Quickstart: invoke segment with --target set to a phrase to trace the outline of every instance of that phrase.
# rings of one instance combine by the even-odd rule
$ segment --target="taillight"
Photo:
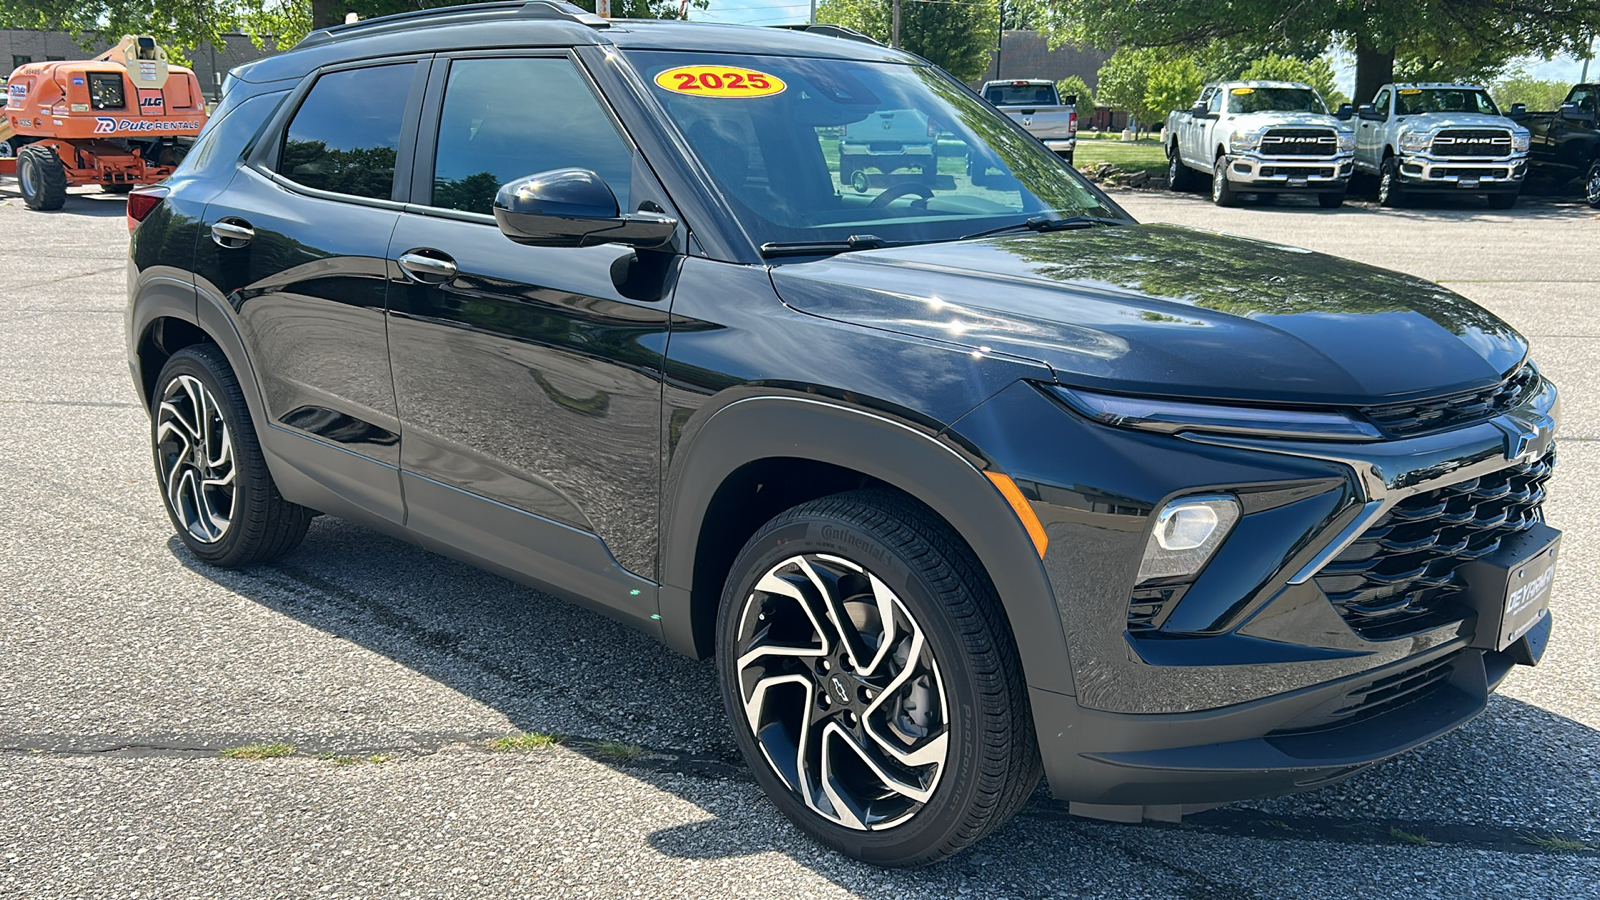
[[[1075,110],[1069,114],[1069,133],[1075,134],[1078,129],[1078,116]]]
[[[130,232],[161,203],[169,193],[170,188],[159,186],[142,187],[129,192],[127,196],[127,222]]]

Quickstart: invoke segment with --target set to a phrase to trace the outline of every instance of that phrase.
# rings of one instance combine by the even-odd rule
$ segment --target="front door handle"
[[[457,264],[447,256],[437,251],[410,251],[399,256],[397,262],[410,278],[418,282],[428,284],[442,284],[455,278],[459,271]]]
[[[255,232],[248,222],[235,218],[221,219],[210,228],[213,241],[223,248],[236,249],[244,247],[250,243],[255,238]]]

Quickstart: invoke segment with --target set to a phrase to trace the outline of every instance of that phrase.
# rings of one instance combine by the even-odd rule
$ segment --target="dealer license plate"
[[[1520,639],[1546,615],[1559,551],[1560,531],[1540,523],[1528,531],[1507,538],[1498,551],[1480,560],[1464,565],[1461,570],[1467,585],[1467,600],[1479,613],[1477,632],[1473,645],[1482,649],[1503,650]]]
[[[1308,183],[1307,179],[1303,178],[1289,178],[1287,182],[1289,187],[1305,187]]]
[[[1479,185],[1479,180],[1475,178],[1461,178],[1458,183],[1458,187],[1465,189],[1476,189]]]

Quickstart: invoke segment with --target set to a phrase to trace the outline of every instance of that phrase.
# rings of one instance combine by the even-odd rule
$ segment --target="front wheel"
[[[1584,188],[1585,200],[1591,208],[1600,209],[1600,160],[1596,160],[1591,165],[1584,179]]]
[[[159,483],[167,512],[179,536],[191,552],[207,562],[224,567],[237,567],[269,560],[289,552],[302,541],[314,512],[283,499],[268,472],[240,385],[219,348],[209,343],[182,349],[170,358],[158,376],[152,421],[152,442]]]
[[[717,660],[724,698],[737,743],[759,782],[780,810],[819,841],[848,856],[882,866],[929,864],[971,845],[1014,815],[1039,780],[1040,762],[1015,645],[997,597],[972,553],[930,512],[902,496],[858,490],[812,501],[781,514],[759,530],[742,549],[726,583],[717,626]]]
[[[1392,208],[1402,206],[1405,200],[1404,189],[1400,181],[1398,158],[1390,157],[1384,161],[1380,170],[1377,197],[1380,206]]]
[[[17,158],[17,175],[20,189],[26,206],[32,210],[49,211],[61,209],[64,205],[67,194],[67,178],[64,165],[54,149],[45,146],[29,145],[19,150]]]
[[[1219,156],[1214,164],[1212,184],[1212,201],[1218,206],[1229,207],[1237,205],[1237,199],[1238,195],[1227,179],[1227,173],[1228,163],[1226,157]]]

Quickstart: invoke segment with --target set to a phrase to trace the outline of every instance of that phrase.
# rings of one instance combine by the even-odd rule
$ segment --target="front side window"
[[[1058,218],[1079,215],[1123,219],[1123,213],[1106,204],[1067,165],[991,107],[931,66],[827,59],[638,50],[625,52],[755,243],[838,242],[868,235],[887,243],[951,240],[983,230],[1020,224],[1034,217]]]
[[[629,210],[632,153],[592,91],[567,58],[489,58],[458,60],[451,64],[441,113],[433,181],[432,206],[489,214],[499,186],[519,178],[559,168],[578,167],[594,170],[607,182],[623,211]]]
[[[320,77],[295,114],[286,131],[278,167],[279,173],[302,186],[359,197],[385,199],[392,198],[397,156],[406,105],[415,71],[413,63],[331,72]]]
[[[1374,111],[1387,118],[1389,112],[1391,96],[1389,89],[1383,89],[1378,95],[1374,103]]]
[[[1222,99],[1223,95],[1220,90],[1212,89],[1205,94],[1204,100],[1208,113],[1220,113],[1222,109]]]
[[[1413,88],[1398,90],[1396,100],[1397,115],[1406,116],[1427,113],[1472,113],[1490,115],[1499,115],[1499,111],[1486,92],[1478,89],[1451,88],[1445,89],[1424,89]]]
[[[1230,112],[1242,114],[1261,112],[1306,112],[1326,114],[1328,110],[1315,90],[1305,88],[1251,87],[1231,88],[1229,101]]]

